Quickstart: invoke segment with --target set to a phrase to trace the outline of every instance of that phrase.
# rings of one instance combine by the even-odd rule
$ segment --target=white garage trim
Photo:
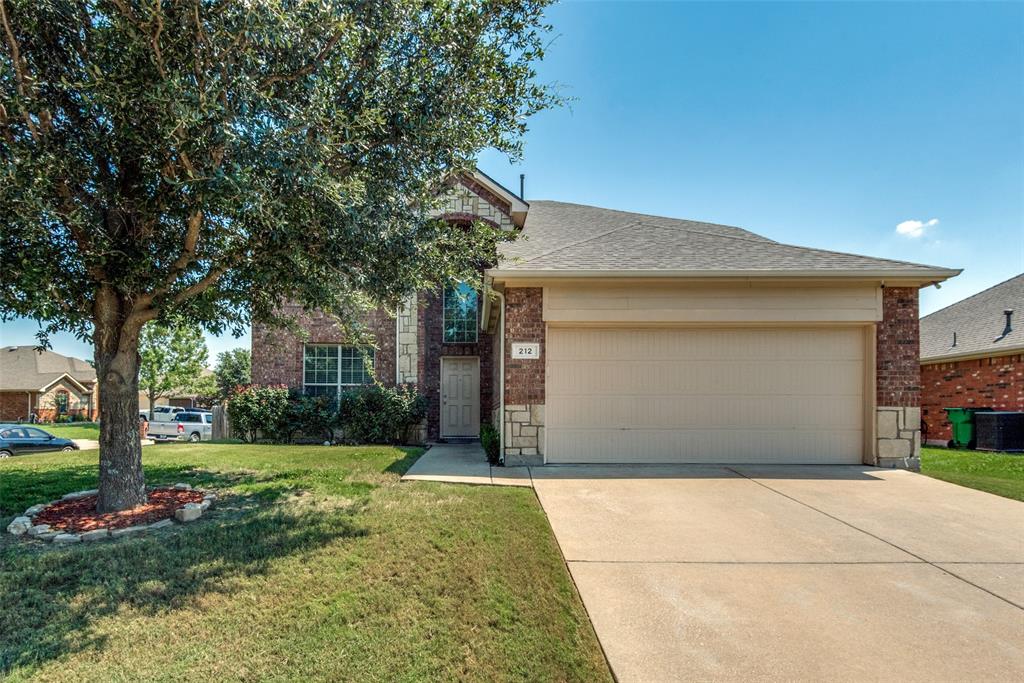
[[[873,366],[865,326],[705,327],[604,327],[547,325],[545,461],[552,463],[584,462],[599,463],[644,462],[773,463],[856,464],[867,458],[873,419]]]

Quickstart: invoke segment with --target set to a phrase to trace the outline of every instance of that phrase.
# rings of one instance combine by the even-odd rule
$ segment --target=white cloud
[[[927,221],[913,220],[906,220],[896,225],[896,233],[912,238],[918,238],[924,235],[926,229],[936,226],[940,221],[934,218]]]

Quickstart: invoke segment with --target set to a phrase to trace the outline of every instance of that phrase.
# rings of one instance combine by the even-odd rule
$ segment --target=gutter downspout
[[[399,350],[400,346],[399,342],[400,332],[400,318],[402,310],[402,304],[400,303],[396,310],[395,337],[395,352],[394,356],[395,368],[395,384],[396,388],[401,385],[400,378],[400,363]]]

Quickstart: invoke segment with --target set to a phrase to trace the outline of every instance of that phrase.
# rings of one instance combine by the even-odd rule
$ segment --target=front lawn
[[[0,545],[0,673],[14,680],[268,680],[611,680],[606,665],[543,513],[531,489],[398,482],[419,451],[382,447],[325,447],[175,444],[144,451],[149,484],[184,482],[217,489],[223,498],[197,523],[131,539],[30,550],[4,533]],[[11,458],[0,463],[0,521],[4,525],[29,505],[95,485],[97,451]]]
[[[99,440],[99,424],[90,422],[82,422],[80,423],[44,424],[35,425],[41,429],[58,437],[72,439],[84,439]]]
[[[1010,454],[940,448],[924,447],[922,451],[921,472],[930,476],[964,486],[1019,500],[1024,501],[1024,454]]]

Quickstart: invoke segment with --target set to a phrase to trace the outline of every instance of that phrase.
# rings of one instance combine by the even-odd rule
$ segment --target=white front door
[[[441,361],[441,437],[475,437],[479,435],[479,359],[475,357],[443,357]]]

